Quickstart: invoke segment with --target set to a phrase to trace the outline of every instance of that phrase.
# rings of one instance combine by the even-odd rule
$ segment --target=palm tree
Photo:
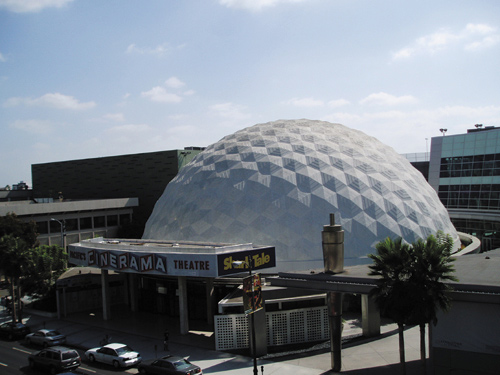
[[[425,331],[425,325],[430,322],[437,323],[437,313],[439,309],[447,312],[451,302],[448,292],[451,288],[445,281],[458,281],[453,275],[454,270],[452,265],[453,259],[451,253],[453,242],[450,236],[439,232],[435,236],[431,235],[424,241],[420,239],[411,245],[405,244],[401,238],[392,241],[390,237],[376,245],[377,254],[368,256],[375,262],[370,267],[370,275],[380,276],[377,287],[373,289],[371,293],[379,307],[382,314],[390,318],[398,324],[400,351],[401,373],[405,375],[404,340],[404,325],[419,325],[421,342],[421,357],[423,373],[426,374]]]
[[[454,260],[451,255],[453,241],[449,235],[438,232],[436,236],[431,235],[424,241],[420,239],[411,245],[411,253],[413,258],[412,267],[412,275],[409,281],[411,286],[414,300],[414,307],[412,310],[412,314],[409,319],[409,324],[418,324],[420,328],[420,345],[423,374],[426,374],[425,329],[425,325],[432,322],[435,326],[437,322],[437,314],[438,310],[448,311],[451,301],[448,293],[452,288],[444,282],[449,281],[458,281],[453,274],[454,270],[452,263]]]
[[[377,255],[369,254],[368,257],[372,259],[374,263],[369,266],[370,270],[370,275],[380,276],[377,282],[377,287],[372,290],[370,294],[375,300],[382,314],[397,323],[398,327],[401,374],[406,374],[404,342],[404,326],[407,322],[413,308],[412,297],[408,290],[408,281],[411,276],[411,265],[412,259],[410,246],[403,242],[402,238],[397,238],[394,242],[391,238],[387,238],[376,245]]]

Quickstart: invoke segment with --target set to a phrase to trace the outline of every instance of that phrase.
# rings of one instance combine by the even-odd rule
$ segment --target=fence
[[[266,313],[266,322],[267,342],[268,346],[277,346],[298,343],[318,341],[329,339],[329,328],[327,308],[324,306],[320,307],[272,312]],[[248,318],[243,314],[234,314],[230,315],[216,315],[214,319],[216,350],[226,350],[243,349],[249,347],[248,326]]]

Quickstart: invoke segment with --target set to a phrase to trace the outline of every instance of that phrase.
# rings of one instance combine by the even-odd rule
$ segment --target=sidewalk
[[[82,313],[74,314],[62,319],[42,317],[33,312],[25,312],[24,321],[34,330],[45,327],[59,330],[67,336],[68,345],[84,350],[97,346],[106,334],[111,337],[112,342],[119,342],[127,344],[140,353],[144,360],[170,354],[188,357],[190,361],[200,366],[205,374],[253,374],[253,360],[249,357],[215,351],[213,332],[205,330],[201,327],[193,327],[188,335],[179,335],[177,321],[168,321],[158,315],[145,313],[115,312],[112,320],[105,321],[97,314]],[[360,335],[359,319],[346,320],[343,336],[356,337],[345,342],[342,351],[342,373],[352,375],[398,375],[400,371],[397,327],[394,323],[382,325],[381,336],[375,339],[363,339]],[[327,342],[306,351],[294,352],[278,356],[268,354],[268,359],[258,359],[258,374],[262,375],[261,366],[264,366],[264,375],[290,373],[295,375],[318,374],[335,374],[331,369],[331,356]],[[405,351],[408,375],[421,374],[419,347],[420,343],[418,326],[405,331]],[[163,351],[163,333],[166,328],[170,331],[169,352]],[[135,368],[126,371],[135,374]]]

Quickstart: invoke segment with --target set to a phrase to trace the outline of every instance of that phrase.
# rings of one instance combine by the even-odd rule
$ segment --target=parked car
[[[61,334],[58,330],[45,329],[41,329],[25,336],[26,341],[30,344],[34,344],[41,345],[45,347],[57,345],[62,345],[66,343],[66,336]]]
[[[140,363],[142,359],[139,353],[134,351],[128,345],[117,343],[113,343],[87,350],[85,354],[91,363],[95,361],[113,365],[116,368],[133,366]]]
[[[48,369],[51,374],[56,374],[62,371],[66,371],[73,370],[80,366],[81,362],[80,356],[76,350],[60,346],[55,346],[53,347],[44,349],[37,353],[30,355],[28,360],[30,368],[34,368],[39,367]]]
[[[30,333],[30,328],[22,323],[7,322],[5,323],[0,324],[0,336],[1,336],[10,340],[12,340],[16,338],[22,338],[26,336],[26,334]]]
[[[0,281],[0,289],[7,289],[10,285],[11,284],[7,281],[5,280],[1,280],[3,281]]]
[[[203,375],[202,371],[200,367],[191,363],[184,358],[170,355],[158,359],[154,359],[145,361],[141,363],[138,367],[139,373],[143,374],[160,375],[168,375],[172,374],[179,375]]]

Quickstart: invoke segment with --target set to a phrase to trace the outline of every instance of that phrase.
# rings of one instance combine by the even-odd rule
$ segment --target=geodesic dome
[[[387,237],[400,237],[410,243],[441,230],[451,235],[458,244],[458,235],[436,193],[421,174],[402,156],[373,137],[339,124],[309,120],[283,120],[251,126],[227,136],[206,148],[171,181],[158,201],[146,225],[143,239],[184,240],[211,242],[248,243],[275,246],[277,257],[276,271],[304,270],[323,267],[321,230],[329,223],[329,213],[335,214],[336,223],[342,225],[345,232],[345,265],[367,263],[366,255],[375,252],[375,244]]]

